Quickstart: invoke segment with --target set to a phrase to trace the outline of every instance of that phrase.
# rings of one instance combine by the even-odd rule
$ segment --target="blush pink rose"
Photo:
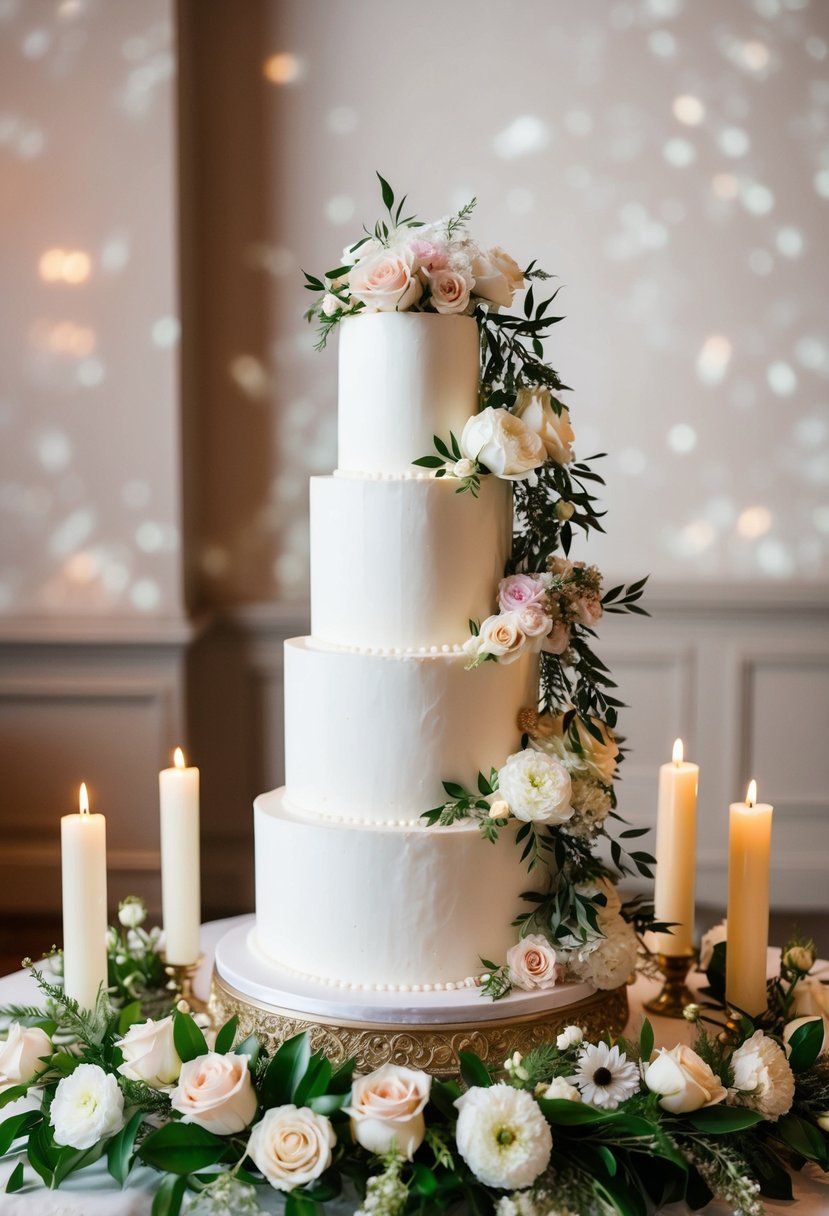
[[[579,623],[585,626],[591,627],[596,625],[603,615],[603,608],[601,602],[598,597],[588,597],[574,601],[574,606]]]
[[[561,968],[558,964],[555,950],[543,936],[535,934],[526,936],[509,949],[506,954],[506,963],[509,969],[510,980],[515,986],[525,990],[553,988],[561,975]]]
[[[563,621],[555,621],[549,634],[543,641],[542,648],[545,652],[556,655],[560,655],[568,648],[570,640],[570,629]]]
[[[196,1124],[218,1135],[229,1135],[243,1131],[256,1115],[257,1099],[248,1069],[248,1056],[210,1052],[182,1064],[178,1084],[171,1094],[171,1106],[182,1115],[182,1121]]]
[[[442,269],[425,273],[431,290],[431,300],[437,312],[444,314],[461,313],[468,308],[470,296],[470,281],[459,272],[448,269]]]
[[[540,604],[530,604],[519,611],[518,616],[521,628],[526,636],[536,643],[536,649],[540,646],[542,639],[548,635],[552,624],[551,620]]]
[[[545,595],[545,587],[541,580],[527,574],[518,574],[505,577],[499,584],[498,591],[498,604],[502,611],[519,611],[532,604],[539,604]]]
[[[414,264],[416,269],[422,268],[430,272],[445,269],[448,265],[448,256],[446,248],[440,243],[420,238],[416,238],[409,243],[409,248],[414,258]]]
[[[394,252],[384,249],[378,253],[359,262],[349,273],[348,279],[352,298],[361,301],[368,311],[404,311],[410,309],[418,300],[422,292],[422,283],[412,272],[412,255],[406,250]]]

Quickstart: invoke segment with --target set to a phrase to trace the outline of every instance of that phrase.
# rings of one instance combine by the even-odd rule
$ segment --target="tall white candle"
[[[186,767],[182,751],[176,748],[174,767],[162,770],[159,775],[161,846],[162,905],[167,961],[174,964],[194,963],[199,957],[200,901],[199,780],[199,770],[195,767]]]
[[[64,987],[66,996],[74,998],[84,1010],[94,1008],[100,986],[107,984],[107,884],[106,861],[106,822],[103,814],[90,814],[86,784],[81,784],[79,801],[80,813],[63,816],[61,822],[62,897],[63,903]]]
[[[729,870],[727,918],[726,1001],[732,1007],[753,1016],[763,1013],[767,1006],[766,974],[769,925],[769,869],[773,806],[756,802],[756,782],[751,781],[745,801],[731,804],[729,818]]]
[[[657,950],[667,956],[683,955],[691,951],[694,945],[696,838],[696,815],[699,767],[683,759],[682,739],[677,739],[674,745],[672,762],[660,767],[657,823],[654,909],[657,921],[674,923],[672,932],[656,934]]]

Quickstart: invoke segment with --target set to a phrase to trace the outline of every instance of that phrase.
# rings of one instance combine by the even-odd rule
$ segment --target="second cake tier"
[[[466,656],[460,652],[396,656],[371,654],[329,646],[310,638],[297,638],[285,643],[285,765],[287,790],[293,804],[329,818],[362,822],[414,822],[427,810],[448,800],[442,782],[456,781],[475,791],[478,771],[487,773],[519,748],[518,710],[537,701],[537,658],[527,653],[509,665],[488,662],[471,671],[465,670]]]

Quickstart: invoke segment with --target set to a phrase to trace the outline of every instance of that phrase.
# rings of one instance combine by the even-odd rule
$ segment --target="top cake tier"
[[[459,438],[466,421],[478,411],[479,366],[478,326],[472,317],[421,313],[374,313],[343,319],[339,332],[338,467],[347,472],[399,474],[414,472],[413,460],[434,452],[433,436],[447,439],[451,431]]]

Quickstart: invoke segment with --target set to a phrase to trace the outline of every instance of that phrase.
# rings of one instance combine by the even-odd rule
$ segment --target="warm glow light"
[[[181,747],[176,747],[174,754],[174,764],[177,769],[184,769],[186,766],[184,755]]]
[[[301,74],[301,63],[296,56],[288,52],[282,52],[270,56],[264,63],[263,70],[265,77],[272,83],[281,85],[291,83],[297,80]]]
[[[47,249],[41,256],[38,265],[40,276],[46,282],[63,282],[73,285],[80,284],[88,278],[91,271],[91,260],[88,254],[81,250],[66,250],[59,248]]]
[[[89,816],[89,799],[86,784],[82,783],[80,787],[79,798],[79,809],[82,816]]]
[[[753,807],[756,805],[757,795],[757,784],[755,780],[751,780],[748,786],[746,797],[746,806]]]
[[[683,762],[684,754],[683,743],[681,738],[677,738],[674,743],[673,747],[672,758],[674,764],[680,764]]]

